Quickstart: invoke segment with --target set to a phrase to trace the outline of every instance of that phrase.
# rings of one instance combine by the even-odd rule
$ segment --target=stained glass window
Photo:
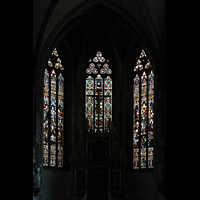
[[[63,77],[64,68],[59,57],[56,47],[52,53],[52,54],[47,63],[44,74],[44,107],[43,130],[43,166],[58,167],[63,167],[63,157],[64,135],[64,75]]]
[[[99,50],[94,58],[89,60],[89,65],[87,69],[86,70],[86,74],[88,74],[88,77],[86,79],[85,102],[85,117],[87,118],[89,127],[87,132],[96,133],[105,133],[109,132],[108,126],[108,122],[112,120],[112,79],[110,75],[112,74],[112,71],[109,66],[109,60],[107,60],[103,57],[101,52]]]
[[[153,168],[153,153],[154,127],[153,129],[154,123],[154,75],[152,67],[148,58],[146,54],[143,49],[140,55],[136,59],[136,65],[134,68],[133,91],[133,169],[142,169]]]

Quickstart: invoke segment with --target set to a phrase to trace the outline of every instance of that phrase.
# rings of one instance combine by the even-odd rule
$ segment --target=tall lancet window
[[[43,128],[43,166],[58,167],[63,167],[63,157],[64,135],[64,75],[63,77],[64,68],[59,57],[56,47],[52,53],[52,54],[47,63],[44,74],[44,105]]]
[[[146,54],[143,49],[140,55],[136,59],[136,65],[134,69],[133,90],[133,169],[142,169],[153,168],[153,152],[154,128],[154,75],[152,67]]]
[[[108,122],[112,120],[112,79],[110,75],[112,74],[112,71],[109,66],[109,60],[107,60],[103,57],[101,52],[100,51],[96,53],[96,57],[90,59],[88,68],[86,70],[86,74],[89,76],[86,78],[85,99],[85,116],[88,121],[88,132],[95,133],[105,133],[109,132],[108,126]]]

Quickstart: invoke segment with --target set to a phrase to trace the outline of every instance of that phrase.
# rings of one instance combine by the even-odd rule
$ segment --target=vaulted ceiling
[[[33,4],[34,8],[33,17],[33,49],[35,65],[42,64],[42,59],[46,60],[51,52],[56,47],[65,45],[71,52],[74,62],[78,62],[80,55],[88,59],[94,52],[99,50],[105,52],[104,57],[110,57],[125,58],[132,50],[133,46],[145,48],[149,56],[153,56],[152,60],[163,57],[161,56],[165,54],[165,0],[160,1],[150,0],[109,0],[70,0],[66,1],[64,0],[42,1],[34,0]]]

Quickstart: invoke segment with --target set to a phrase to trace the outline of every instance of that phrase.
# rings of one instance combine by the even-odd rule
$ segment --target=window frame
[[[145,67],[145,62],[146,64],[148,60],[150,64],[150,62],[143,49],[140,54],[141,58],[140,57],[136,57],[136,65],[139,58],[141,61],[142,59],[143,69],[137,68],[135,67],[134,70],[132,82],[132,92],[133,90],[132,97],[132,105],[133,117],[132,124],[133,122],[132,129],[132,166],[131,168],[133,172],[152,172],[154,169],[155,164],[154,158],[155,160],[155,145],[153,145],[153,167],[149,168],[148,164],[149,160],[149,153],[148,149],[152,147],[148,147],[148,141],[149,143],[148,135],[149,129],[148,131],[149,123],[149,119],[153,119],[153,124],[155,125],[155,115],[154,117],[155,112],[153,110],[153,118],[150,118],[149,117],[149,76],[152,70],[153,72],[154,78],[153,89],[154,93],[153,94],[153,105],[155,108],[155,74],[153,69],[151,65],[146,68]],[[141,123],[142,119],[141,115],[142,99],[141,100],[142,95],[142,91],[141,78],[144,71],[145,71],[147,78],[146,77],[147,88],[146,95],[145,95],[147,100],[146,101],[147,106],[146,109],[147,110],[146,115],[147,113],[146,119],[146,123],[147,123],[145,131],[146,131],[146,137],[145,135],[146,141],[146,164],[145,168],[141,168],[141,143],[142,137],[141,132]],[[139,168],[134,168],[134,146],[133,142],[134,136],[134,124],[135,126],[134,119],[134,115],[135,111],[134,104],[134,80],[136,76],[136,74],[138,74],[139,80],[139,129],[138,127],[139,133],[139,144],[138,148],[139,150],[138,154],[139,164]],[[155,137],[155,126],[153,128],[153,141]],[[141,54],[144,53],[143,55]]]
[[[98,129],[96,133],[95,130],[95,118],[96,104],[95,102],[98,97],[98,95],[96,95],[96,89],[99,87],[96,87],[96,80],[98,77],[98,75],[100,75],[102,79],[102,84],[104,85],[100,87],[102,87],[102,95],[99,95],[99,96],[102,100],[102,122],[103,120],[102,127],[102,133],[99,134],[104,134],[109,132],[110,131],[106,128],[109,126],[105,126],[105,101],[106,97],[110,97],[111,99],[111,121],[112,119],[112,111],[113,107],[112,103],[113,99],[113,87],[112,70],[110,69],[110,65],[108,59],[105,59],[100,51],[99,50],[96,54],[96,57],[90,59],[89,62],[89,68],[87,65],[85,76],[85,89],[84,87],[85,93],[85,118],[87,118],[86,113],[87,106],[86,105],[86,97],[92,97],[93,105],[93,118],[92,127],[89,129],[88,127],[88,132],[95,133],[93,134],[98,134]],[[93,81],[93,95],[87,95],[86,92],[87,84],[86,82],[88,77],[91,77]],[[105,95],[105,81],[108,76],[111,79],[112,83],[111,91],[111,95]],[[104,73],[100,72],[105,69],[103,65],[107,64],[108,69],[106,69],[111,71],[104,71]],[[87,71],[91,69],[90,65],[93,63],[94,64],[94,68],[92,68],[93,71],[89,73]],[[101,58],[99,61],[98,58],[98,53],[101,53]],[[101,63],[101,67],[97,66]],[[99,123],[98,126],[99,128]]]
[[[60,54],[56,56],[54,52],[56,49],[56,53],[58,52],[56,47],[52,52],[52,53],[48,61],[51,60],[53,66],[50,67],[47,61],[47,66],[45,67],[44,72],[45,73],[46,68],[47,70],[49,75],[48,86],[48,106],[49,108],[47,113],[48,125],[48,166],[44,165],[44,160],[42,165],[44,169],[48,169],[53,170],[57,169],[61,170],[64,169],[65,165],[64,157],[65,155],[65,136],[64,132],[65,128],[65,119],[64,121],[65,115],[65,85],[63,80],[63,104],[64,108],[63,117],[63,126],[62,135],[63,133],[62,139],[63,143],[62,158],[62,166],[58,166],[58,156],[59,158],[58,151],[58,110],[59,108],[58,103],[59,95],[58,93],[59,89],[59,85],[58,81],[60,73],[62,73],[62,75],[65,81],[65,73],[64,66],[62,70],[60,69],[56,69],[55,67],[55,63],[56,65],[58,59],[60,59],[62,64],[62,58],[60,55]],[[51,134],[50,130],[51,118],[51,108],[50,110],[51,104],[51,75],[53,70],[55,71],[56,77],[56,116],[56,127],[55,131],[56,135],[56,154],[55,166],[51,166],[50,163],[51,157],[50,155],[52,142],[50,140]],[[44,159],[44,120],[43,118],[43,161]],[[44,118],[44,114],[43,112],[43,116]],[[44,101],[43,104],[44,106]],[[44,113],[44,108],[43,111]]]

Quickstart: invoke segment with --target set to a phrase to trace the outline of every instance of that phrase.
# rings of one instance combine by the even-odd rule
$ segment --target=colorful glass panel
[[[103,133],[103,97],[102,97],[98,95],[99,96],[95,96],[95,116],[94,131],[95,133],[100,132],[98,133]]]
[[[86,77],[86,97],[85,102],[86,100],[85,113],[86,117],[88,120],[89,125],[89,129],[93,129],[93,119],[94,111],[93,113],[94,107],[94,96],[93,98],[94,92],[94,81],[92,77],[90,76],[89,75],[87,79]]]
[[[85,114],[86,112],[86,117],[88,120],[89,125],[90,129],[93,129],[93,112],[94,108],[93,104],[94,106],[93,97],[87,96],[86,97],[86,109]]]
[[[143,49],[142,50],[139,57],[140,58],[146,57],[146,54]]]
[[[44,73],[44,108],[43,131],[43,166],[58,167],[63,167],[63,157],[64,135],[64,77],[61,72],[64,68],[61,63],[61,59],[60,59],[57,51],[55,47],[52,53],[52,57],[48,59],[47,66]]]
[[[146,137],[147,131],[146,133],[147,125],[147,92],[147,77],[145,71],[143,71],[143,73],[141,77],[141,110],[141,138],[140,147],[141,145],[140,154],[141,154],[140,157],[141,158],[140,165],[141,168],[146,168]]]
[[[48,124],[49,118],[48,119],[49,105],[49,73],[46,67],[44,74],[44,109],[43,126],[43,164],[44,166],[48,166],[48,130],[49,122]]]
[[[86,70],[86,73],[90,75],[86,79],[85,102],[85,115],[88,121],[89,125],[88,131],[90,132],[99,133],[103,133],[108,132],[108,130],[107,125],[109,120],[112,120],[112,80],[110,76],[105,77],[107,73],[109,75],[113,73],[112,72],[112,71],[109,67],[109,66],[104,57],[103,57],[101,52],[97,52],[95,57],[94,58],[89,60],[89,66]]]
[[[50,166],[55,166],[56,158],[55,147],[56,149],[56,123],[57,119],[56,112],[56,80],[57,79],[55,70],[53,69],[51,73],[51,96],[50,113],[50,149],[51,147],[50,154]]]
[[[134,69],[135,73],[135,77],[133,81],[133,169],[140,169],[153,168],[153,130],[154,118],[153,120],[154,112],[153,108],[154,104],[154,74],[149,60],[146,54],[143,49],[139,56],[139,60],[137,57],[136,66]]]
[[[58,77],[58,133],[57,137],[58,143],[58,159],[57,163],[58,167],[63,167],[63,154],[64,136],[64,77],[61,72]]]
[[[140,82],[138,74],[137,73],[134,79],[133,88],[133,95],[134,93],[133,100],[134,104],[133,121],[133,167],[134,169],[138,169],[139,167],[139,101],[140,103],[139,96],[139,92]]]
[[[104,95],[108,96],[112,96],[112,80],[108,75],[105,79],[105,83],[103,84],[105,84],[104,89]]]
[[[149,168],[153,168],[153,148],[154,134],[153,136],[154,131],[153,127],[154,123],[154,74],[152,70],[151,71],[149,75],[149,79],[148,100],[149,98],[148,105],[148,166]]]
[[[109,75],[105,78],[104,85],[104,94],[105,98],[104,99],[104,130],[108,131],[108,121],[111,120],[112,120],[112,80]]]

